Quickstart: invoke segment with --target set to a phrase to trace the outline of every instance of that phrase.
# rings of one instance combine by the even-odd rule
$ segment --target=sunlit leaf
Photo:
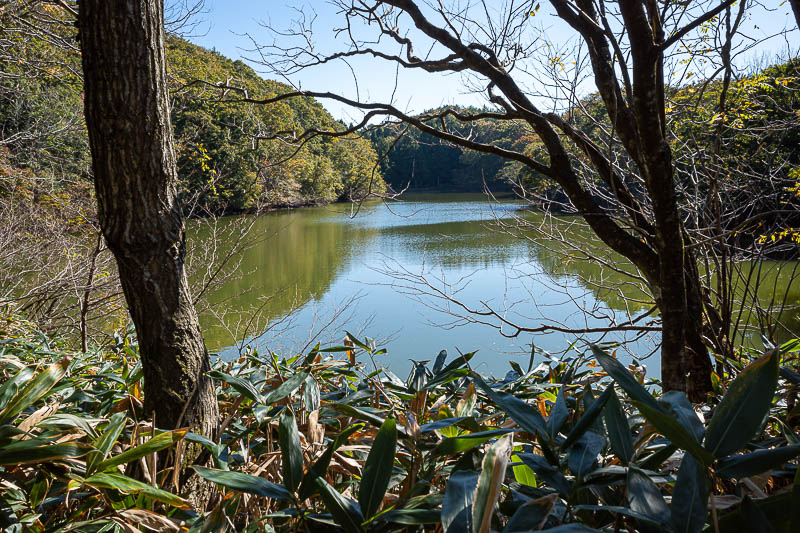
[[[474,524],[476,533],[488,533],[491,523],[491,519],[494,512],[494,507],[500,496],[500,492],[505,476],[507,466],[513,446],[513,434],[508,434],[500,438],[487,450],[483,460],[482,468],[479,478],[472,511]]]
[[[56,461],[85,456],[92,449],[87,444],[73,443],[51,444],[40,439],[27,439],[25,440],[18,440],[0,447],[0,465],[3,466]]]
[[[239,472],[226,471],[208,468],[194,465],[192,467],[199,476],[218,485],[240,492],[244,492],[278,500],[290,500],[291,496],[288,490],[282,486],[270,482],[263,478]]]
[[[117,441],[127,421],[127,419],[124,413],[115,413],[110,419],[104,430],[94,442],[94,449],[87,458],[86,471],[87,475],[90,475],[97,470],[98,465],[106,458]]]
[[[183,498],[171,493],[151,486],[119,473],[102,472],[92,475],[83,481],[88,485],[100,488],[119,490],[124,493],[131,494],[141,493],[157,501],[183,509],[188,509],[189,505]]]
[[[468,450],[489,440],[514,431],[509,429],[499,429],[456,436],[444,439],[433,451],[433,455],[453,455]]]
[[[129,463],[138,459],[155,453],[170,446],[184,437],[188,430],[185,429],[160,433],[141,444],[109,458],[101,462],[97,468],[100,472],[116,466]]]
[[[65,375],[69,360],[65,358],[60,361],[49,366],[26,384],[15,383],[20,387],[15,394],[8,402],[0,412],[0,422],[15,418],[18,414],[44,397],[57,382]],[[24,369],[19,372],[24,372]]]
[[[217,371],[210,371],[207,375],[213,379],[227,383],[229,385],[240,394],[254,402],[259,402],[261,399],[261,395],[252,383],[245,379],[227,374]]]
[[[285,398],[296,391],[305,381],[309,374],[303,371],[292,375],[285,381],[275,389],[264,395],[263,400],[262,398],[263,403],[269,405],[284,399]]]

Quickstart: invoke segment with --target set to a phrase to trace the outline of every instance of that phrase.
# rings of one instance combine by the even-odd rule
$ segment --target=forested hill
[[[295,98],[269,105],[219,103],[220,90],[197,80],[241,87],[253,98],[264,98],[291,90],[289,85],[262,79],[248,66],[173,36],[168,39],[167,48],[171,103],[182,197],[192,214],[238,211],[263,206],[309,205],[361,197],[368,192],[383,192],[384,185],[379,172],[373,172],[377,158],[370,142],[357,136],[336,139],[318,137],[301,146],[266,139],[279,132],[299,133],[308,128],[331,131],[344,128],[317,101]],[[0,24],[0,73],[0,142],[0,167],[6,170],[0,184],[0,193],[19,190],[35,198],[61,198],[65,202],[76,189],[87,191],[91,182],[90,158],[83,116],[81,68],[73,26],[63,25],[64,35],[39,39],[21,38]]]
[[[375,172],[377,157],[370,141],[357,136],[342,138],[317,137],[302,145],[264,139],[276,134],[300,135],[304,130],[334,131],[344,129],[316,100],[309,98],[292,98],[268,105],[219,103],[220,90],[196,80],[232,85],[247,90],[247,97],[261,99],[292,91],[291,87],[275,81],[262,79],[242,61],[234,61],[173,36],[167,43],[169,73],[172,83],[173,120],[182,179],[189,192],[202,195],[202,204],[214,207],[247,208],[259,200],[271,205],[295,205],[357,199],[370,192],[383,192],[384,185],[379,172]]]
[[[495,155],[476,152],[445,143],[434,137],[411,128],[397,141],[401,128],[387,126],[371,130],[369,136],[379,154],[390,152],[381,162],[381,169],[387,182],[395,189],[427,189],[435,191],[482,191],[485,183],[493,192],[510,190],[518,169],[506,160]],[[476,120],[465,124],[460,123],[451,116],[447,116],[444,121],[448,130],[481,143],[522,151],[536,142],[532,132],[520,121],[501,121],[489,119]],[[466,114],[475,114],[484,110],[451,105],[450,109]],[[419,116],[438,115],[447,108],[428,110]]]
[[[797,203],[800,156],[800,61],[766,67],[759,72],[733,80],[726,92],[724,113],[719,110],[722,81],[706,82],[668,89],[666,111],[683,208],[692,213],[698,208],[690,202],[694,196],[707,194],[703,172],[712,172],[730,202],[743,207],[729,220],[734,226],[762,212],[786,210],[787,203]],[[392,149],[381,161],[381,169],[387,182],[394,188],[425,189],[437,191],[482,191],[485,183],[494,192],[517,187],[536,192],[542,197],[564,202],[565,198],[551,181],[518,163],[494,155],[470,151],[410,128],[397,140],[406,127],[398,125],[374,128],[368,135],[380,155]],[[416,117],[437,127],[481,143],[518,151],[542,161],[548,160],[540,142],[528,125],[520,120],[483,119],[464,122],[455,120],[448,110],[467,116],[482,113],[485,109],[451,106],[427,111]],[[599,96],[594,94],[584,99],[574,114],[564,114],[563,118],[605,149],[619,150],[618,143],[609,148],[606,132],[613,131]],[[770,235],[787,222],[783,220],[770,224],[766,218],[762,229]],[[604,196],[603,185],[599,182],[595,193],[602,206]],[[587,179],[596,181],[597,177],[590,174]],[[583,158],[573,149],[573,157]]]

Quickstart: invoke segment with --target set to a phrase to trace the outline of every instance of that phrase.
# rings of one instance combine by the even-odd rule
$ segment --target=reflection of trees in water
[[[564,293],[565,300],[576,294],[578,287],[590,294],[595,301],[611,310],[637,314],[652,307],[653,298],[646,285],[630,262],[604,245],[586,226],[579,218],[570,216],[554,217],[535,212],[523,211],[512,219],[495,221],[494,230],[504,234],[507,238],[527,242],[531,259],[549,279],[543,281],[554,291]]]
[[[556,281],[563,276],[573,280],[592,293],[596,299],[614,310],[638,313],[652,306],[653,298],[646,284],[636,276],[636,270],[629,261],[605,247],[578,218],[570,217],[549,217],[536,213],[526,213],[523,218],[515,220],[513,224],[501,224],[506,233],[531,240],[531,254],[546,273]],[[800,283],[795,282],[800,275],[800,261],[738,261],[733,269],[735,275],[731,281],[731,292],[734,296],[734,332],[738,328],[747,345],[761,346],[761,333],[768,330],[776,341],[783,342],[800,335]],[[716,287],[717,275],[713,269],[701,269],[701,275],[710,277],[708,287]]]
[[[382,249],[393,248],[392,243],[397,242],[403,249],[393,250],[416,261],[418,257],[425,255],[435,256],[438,264],[445,268],[486,268],[493,265],[504,264],[527,254],[526,245],[510,235],[492,230],[488,221],[470,221],[468,222],[448,222],[429,224],[408,225],[386,228],[381,231]],[[399,260],[403,256],[392,255]]]
[[[381,232],[381,239],[397,237],[410,256],[435,255],[438,264],[445,268],[479,269],[497,265],[508,265],[521,259],[532,260],[552,279],[538,281],[557,291],[569,291],[575,294],[575,283],[592,293],[597,301],[614,310],[638,312],[652,305],[652,299],[639,280],[621,271],[616,271],[607,266],[611,264],[620,269],[635,272],[630,263],[604,246],[589,234],[574,233],[575,245],[582,251],[591,250],[594,257],[603,256],[606,265],[581,257],[564,242],[535,238],[528,232],[524,236],[507,231],[497,225],[503,221],[475,221],[464,222],[412,225],[391,228]],[[520,270],[520,275],[528,275],[529,269]]]
[[[761,261],[744,261],[736,263],[732,282],[735,299],[735,312],[740,315],[739,321],[744,326],[749,340],[748,345],[761,346],[761,335],[763,334],[777,342],[781,343],[800,336],[800,261],[783,261],[763,260]]]
[[[244,336],[233,332],[231,324],[242,323],[257,315],[247,334],[256,334],[269,322],[278,320],[312,300],[321,300],[332,283],[346,270],[353,259],[374,248],[401,264],[417,264],[423,257],[445,271],[461,272],[503,266],[511,275],[535,277],[529,292],[515,295],[537,304],[538,290],[548,290],[549,306],[559,298],[566,304],[592,305],[597,324],[611,325],[611,316],[619,324],[652,308],[652,296],[630,263],[604,246],[579,220],[572,217],[546,217],[539,213],[525,212],[517,219],[416,224],[397,223],[397,218],[388,224],[354,223],[337,210],[305,209],[296,211],[266,214],[257,219],[251,233],[257,241],[242,253],[234,275],[209,296],[220,316],[207,313],[203,318],[204,333],[209,346],[215,349],[232,344]],[[751,292],[750,305],[740,303],[737,309],[748,309],[740,321],[751,329],[769,320],[769,310],[775,311],[784,301],[787,305],[779,317],[784,326],[775,330],[774,338],[781,339],[800,333],[800,284],[793,284],[793,273],[798,263],[763,262],[739,264],[742,278],[758,266],[756,290]],[[192,240],[195,246],[202,246],[207,237],[195,222]],[[740,285],[734,288],[740,302],[746,291]],[[412,284],[424,284],[421,279],[405,280]],[[496,294],[485,294],[486,298],[501,297]],[[362,217],[381,216],[370,212]],[[751,304],[754,297],[760,307]],[[540,271],[548,276],[535,276]]]
[[[307,210],[284,213],[269,213],[258,218],[251,232],[254,242],[239,255],[236,273],[220,287],[215,289],[209,297],[213,310],[201,316],[206,342],[212,350],[233,344],[245,335],[257,334],[272,321],[280,319],[314,299],[321,299],[330,285],[345,268],[357,249],[364,246],[376,231],[352,225],[325,221],[325,210]],[[193,246],[202,246],[206,233],[201,231],[192,236]],[[243,331],[252,318],[252,323]]]

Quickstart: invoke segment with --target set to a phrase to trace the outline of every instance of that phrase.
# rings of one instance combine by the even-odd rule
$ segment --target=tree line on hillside
[[[387,155],[381,159],[381,170],[386,181],[396,190],[426,189],[441,192],[481,192],[486,188],[492,191],[510,191],[513,185],[508,172],[509,168],[502,157],[469,150],[459,146],[444,142],[433,136],[415,129],[407,129],[402,124],[378,126],[369,130],[368,135],[378,153]],[[533,141],[531,134],[521,121],[505,122],[485,118],[462,125],[453,115],[478,114],[488,110],[471,107],[449,106],[425,111],[420,117],[445,113],[442,121],[447,129],[458,132],[479,142],[507,148],[520,148]]]
[[[208,85],[196,84],[195,80],[235,85],[257,98],[290,91],[286,84],[260,78],[252,69],[240,61],[233,61],[173,35],[166,38],[172,122],[176,139],[180,193],[191,214],[235,212],[265,207],[323,204],[343,200],[355,200],[385,191],[382,176],[376,167],[377,155],[370,142],[356,135],[336,138],[312,136],[306,143],[289,145],[271,140],[276,133],[314,129],[329,132],[345,129],[317,102],[309,98],[268,106],[221,103]],[[58,7],[43,5],[32,16],[48,23],[50,33],[22,32],[9,12],[0,31],[0,127],[3,149],[0,155],[6,168],[18,167],[0,182],[0,190],[7,194],[17,187],[36,199],[68,194],[74,186],[91,182],[90,158],[83,115],[82,78],[74,26],[53,23],[64,15]],[[13,178],[27,174],[33,178],[27,180]]]

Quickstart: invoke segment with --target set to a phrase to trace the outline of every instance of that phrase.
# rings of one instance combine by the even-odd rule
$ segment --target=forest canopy
[[[220,102],[213,84],[233,84],[255,97],[265,97],[289,91],[292,87],[259,77],[251,67],[173,36],[167,37],[168,70],[174,130],[179,169],[181,195],[193,214],[231,212],[267,207],[322,204],[342,200],[358,200],[370,194],[381,194],[385,189],[377,164],[377,155],[370,142],[355,134],[336,138],[320,136],[291,146],[273,139],[275,134],[312,129],[329,132],[345,129],[319,103],[308,97],[266,107]],[[57,38],[29,38],[14,31],[13,25],[0,26],[0,72],[0,129],[3,133],[2,161],[7,170],[0,187],[6,194],[18,186],[33,196],[75,195],[75,190],[90,182],[89,153],[83,118],[82,82],[73,27],[57,26],[64,34]],[[55,8],[42,7],[41,17],[59,13]],[[13,178],[31,175],[25,183]]]

